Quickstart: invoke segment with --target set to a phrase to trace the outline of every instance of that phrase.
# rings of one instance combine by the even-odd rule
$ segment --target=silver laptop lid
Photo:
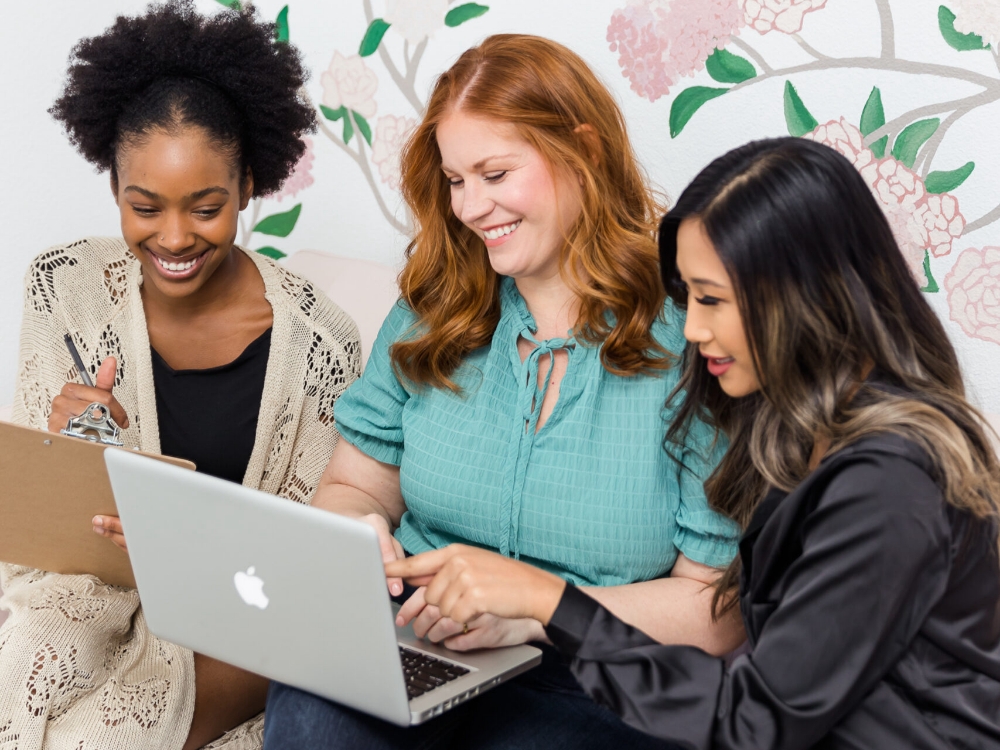
[[[409,724],[410,712],[398,655],[396,633],[375,531],[366,524],[117,449],[108,449],[104,456],[129,548],[131,561],[149,629],[160,637],[225,662],[298,687],[397,724]],[[236,512],[242,504],[253,512]]]

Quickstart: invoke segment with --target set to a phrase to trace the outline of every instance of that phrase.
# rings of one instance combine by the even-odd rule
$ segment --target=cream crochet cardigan
[[[0,564],[1,605],[12,613],[0,628],[0,748],[24,750],[180,749],[186,740],[193,712],[195,687],[193,652],[161,640],[148,632],[136,590],[105,585],[92,576],[67,576]],[[141,268],[121,239],[87,239],[47,250],[33,261],[26,276],[24,312],[13,421],[45,430],[53,397],[78,375],[62,340],[71,331],[93,376],[104,357],[115,356],[119,364],[114,393],[129,416],[130,426],[123,434],[124,444],[155,452],[160,450],[149,343],[140,293]],[[260,271],[273,312],[273,331],[255,442],[243,484],[300,502],[309,502],[338,439],[333,420],[334,401],[360,373],[360,345],[355,322],[309,283],[259,254],[247,253]],[[261,747],[260,716],[211,745],[233,749]]]

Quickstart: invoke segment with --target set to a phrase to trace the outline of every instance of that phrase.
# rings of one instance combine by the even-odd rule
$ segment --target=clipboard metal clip
[[[112,420],[109,408],[100,403],[94,402],[89,405],[83,414],[68,420],[66,428],[61,430],[60,434],[106,445],[118,447],[123,447],[123,443],[120,439],[120,427]]]

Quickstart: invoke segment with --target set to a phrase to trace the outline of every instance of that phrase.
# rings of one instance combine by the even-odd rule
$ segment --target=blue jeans
[[[633,750],[678,750],[676,746],[648,736],[624,724],[618,716],[593,702],[583,690],[552,647],[544,647],[544,662],[534,669],[490,691],[419,726],[407,728],[399,727],[316,696],[279,683],[271,683],[265,714],[264,750],[333,750],[337,748],[356,750],[378,749],[437,750],[460,748],[536,750],[601,750],[618,747]]]

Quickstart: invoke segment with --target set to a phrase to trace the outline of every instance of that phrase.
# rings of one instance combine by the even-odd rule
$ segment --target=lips
[[[173,281],[186,280],[197,274],[207,258],[208,249],[197,255],[180,258],[173,258],[162,256],[147,250],[148,255],[153,259],[153,265],[162,277]]]
[[[521,220],[483,230],[484,240],[486,246],[492,248],[504,243],[519,227]]]
[[[710,374],[716,377],[720,377],[725,374],[735,361],[733,357],[718,358],[716,357],[706,357],[707,363],[707,368]]]

